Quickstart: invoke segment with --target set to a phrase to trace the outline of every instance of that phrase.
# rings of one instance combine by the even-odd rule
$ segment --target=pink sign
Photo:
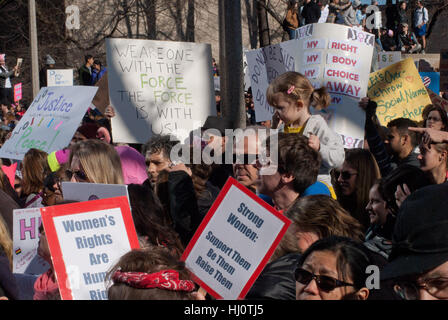
[[[22,83],[17,83],[19,84],[14,85],[14,101],[17,102],[21,100],[22,98]]]

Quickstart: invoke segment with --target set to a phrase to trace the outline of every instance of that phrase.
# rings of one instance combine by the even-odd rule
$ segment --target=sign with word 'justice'
[[[107,296],[105,284],[105,277],[110,268],[116,264],[121,256],[133,249],[138,249],[139,245],[127,197],[112,198],[41,208],[41,213],[55,272],[57,276],[60,293],[63,300],[107,300]]]
[[[0,158],[5,158],[22,160],[27,151],[32,148],[39,149],[48,153],[62,149],[68,146],[71,140],[91,102],[98,88],[85,86],[75,86],[71,87],[43,87],[35,98],[33,102],[15,128],[12,133],[11,137],[5,142],[0,150]]]
[[[216,115],[216,104],[214,96],[214,86],[212,70],[211,49],[210,44],[203,44],[183,42],[123,39],[106,39],[108,70],[108,81],[110,102],[115,108],[116,116],[112,118],[113,138],[114,142],[137,143],[146,143],[152,134],[171,134],[180,139],[188,138],[190,131],[202,126],[209,115]]]
[[[268,261],[290,224],[289,220],[231,177],[227,182],[193,237],[182,257],[188,268],[194,275],[196,281],[210,294],[216,298],[230,300],[243,299]]]

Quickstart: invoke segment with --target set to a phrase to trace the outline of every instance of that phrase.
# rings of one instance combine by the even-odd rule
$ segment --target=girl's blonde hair
[[[13,241],[12,241],[10,232],[2,216],[0,214],[0,247],[4,252],[10,263],[10,267],[12,271],[13,263],[13,257],[12,253],[13,247]]]
[[[274,105],[274,95],[281,92],[286,96],[294,100],[301,100],[308,109],[311,105],[318,110],[327,108],[331,102],[331,98],[324,86],[315,90],[310,81],[303,75],[297,72],[288,71],[279,76],[270,83],[266,93],[268,102],[271,106]]]
[[[112,184],[124,184],[121,162],[119,155],[112,145],[106,143],[100,140],[94,139],[86,140],[80,141],[72,146],[70,155],[69,164],[71,164],[74,156],[77,156],[80,162],[82,168],[87,176],[88,180],[93,183]]]

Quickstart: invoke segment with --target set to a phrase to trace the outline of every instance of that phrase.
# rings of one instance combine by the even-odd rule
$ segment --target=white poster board
[[[85,86],[74,86],[72,87],[43,87],[39,92],[35,99],[13,131],[11,137],[5,142],[0,150],[0,157],[21,160],[29,149],[36,148],[49,153],[62,149],[68,146],[83,117],[89,106],[98,88]]]
[[[211,45],[185,42],[123,39],[106,39],[108,70],[108,79],[110,102],[115,108],[116,116],[112,118],[113,138],[114,142],[135,143],[146,143],[152,134],[171,134],[182,140],[186,139],[191,131],[203,125],[208,116],[216,114],[216,108],[212,68]]]
[[[86,201],[124,196],[128,197],[127,185],[107,184],[83,183],[62,182],[62,192],[64,200],[81,201]]]
[[[62,300],[107,300],[105,276],[112,266],[116,264],[122,256],[133,249],[139,248],[139,244],[131,214],[128,201],[126,197],[113,198],[76,203],[41,208],[41,214],[57,279]]]
[[[48,70],[47,71],[47,85],[48,87],[57,86],[73,86],[73,69],[50,69]]]
[[[382,69],[398,62],[401,61],[401,51],[391,51],[387,52],[378,52],[378,65],[379,69]]]
[[[256,122],[271,120],[275,110],[268,104],[266,97],[266,91],[271,81],[281,74],[287,71],[296,71],[296,62],[299,61],[300,53],[298,49],[298,40],[288,41],[262,48],[245,52],[250,78],[255,111],[255,116]]]
[[[50,266],[44,259],[37,255],[37,251],[39,244],[39,227],[41,224],[41,214],[39,208],[32,208],[30,209],[17,209],[13,210],[13,273],[39,275],[47,271]]]
[[[182,257],[188,269],[193,272],[196,282],[215,298],[228,300],[243,299],[266,264],[289,226],[290,221],[231,177],[227,182],[193,237]]]

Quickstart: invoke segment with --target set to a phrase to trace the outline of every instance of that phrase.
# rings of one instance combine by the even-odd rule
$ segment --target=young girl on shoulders
[[[342,166],[345,155],[342,138],[329,127],[325,119],[320,115],[312,115],[310,109],[311,105],[318,110],[327,108],[330,103],[331,99],[324,86],[318,89],[314,89],[310,81],[304,76],[297,72],[286,72],[275,79],[271,82],[267,90],[267,102],[274,108],[275,112],[274,117],[284,123],[278,129],[288,133],[297,133],[302,134],[309,138],[309,146],[320,152],[322,159],[322,163],[319,172],[318,180],[331,186],[330,169]]]

